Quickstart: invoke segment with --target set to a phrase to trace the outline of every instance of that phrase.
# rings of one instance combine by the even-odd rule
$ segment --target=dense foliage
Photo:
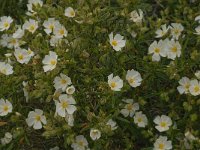
[[[108,149],[121,150],[127,149],[142,150],[150,150],[156,147],[156,142],[160,138],[167,137],[168,142],[164,143],[175,150],[189,149],[194,150],[200,149],[200,82],[200,31],[199,27],[200,4],[199,0],[96,0],[48,0],[42,1],[38,0],[20,1],[0,1],[1,8],[0,17],[10,16],[10,26],[4,23],[1,17],[0,22],[0,103],[0,134],[1,142],[0,149],[10,150],[23,149],[34,149],[38,150],[49,149],[57,146],[61,149],[78,149],[76,136],[83,135],[80,139],[87,139],[78,145],[83,149],[88,148],[96,150]],[[50,18],[54,18],[55,27],[47,29],[44,23]],[[42,127],[30,123],[31,114],[36,115],[35,119],[42,122]],[[165,23],[167,27],[162,34],[158,31]],[[169,53],[170,48],[174,50],[176,54]],[[41,113],[37,109],[44,111],[41,116],[36,116]],[[2,111],[12,110],[4,115]],[[8,107],[3,107],[8,99]],[[60,107],[67,108],[62,113]],[[167,149],[158,144],[161,150]],[[31,8],[27,8],[25,4],[30,4]],[[190,84],[185,87],[184,82]],[[175,49],[169,46],[176,45]],[[127,110],[133,113],[127,114]],[[60,85],[60,81],[64,86]],[[176,33],[175,28],[178,28]]]

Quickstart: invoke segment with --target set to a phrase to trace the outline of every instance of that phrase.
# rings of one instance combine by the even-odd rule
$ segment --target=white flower
[[[8,30],[9,29],[11,24],[13,21],[13,20],[10,16],[6,17],[8,16],[4,16],[0,18],[0,31]]]
[[[59,116],[64,117],[65,117],[67,111],[68,114],[72,114],[77,110],[76,106],[73,105],[76,104],[76,103],[73,97],[71,96],[66,95],[68,94],[61,94],[59,97],[59,102],[56,102],[56,114],[57,112]]]
[[[90,132],[90,136],[92,139],[93,140],[98,140],[101,136],[101,132],[97,129],[91,129]]]
[[[18,28],[13,34],[12,37],[14,38],[18,38],[19,39],[23,37],[24,35],[24,31],[19,25]]]
[[[135,88],[136,87],[140,86],[141,84],[142,79],[140,73],[137,71],[133,69],[132,70],[128,70],[126,75],[126,79],[130,85],[130,86]]]
[[[26,88],[28,86],[28,82],[23,81],[23,83],[22,81],[24,95],[26,99],[26,102],[28,102],[29,96],[28,92]]]
[[[109,37],[110,43],[114,50],[119,51],[124,47],[125,47],[126,40],[122,40],[125,38],[119,34],[116,34],[113,38],[113,33],[112,31],[109,35]]]
[[[1,144],[4,145],[9,144],[12,140],[12,134],[10,132],[6,132],[3,139],[2,137],[1,140]]]
[[[27,51],[29,53],[27,54],[31,57],[34,56],[34,53],[29,47]]]
[[[134,123],[138,125],[139,127],[143,127],[144,128],[148,123],[148,121],[146,115],[144,114],[140,111],[141,112],[136,112],[134,118]]]
[[[42,7],[43,3],[43,1],[39,0],[29,0],[27,5],[28,9],[28,12],[26,14],[30,16],[31,16],[35,14],[37,13],[33,10],[33,6],[39,8],[37,7]]]
[[[182,94],[185,93],[185,94],[189,93],[190,81],[190,79],[186,77],[182,77],[179,82],[180,86],[177,87],[177,89],[181,95]]]
[[[200,79],[200,70],[199,70],[195,72],[195,77],[196,75],[197,79]]]
[[[200,26],[199,26],[195,28],[196,33],[193,34],[195,34],[200,35]]]
[[[107,123],[105,124],[109,126],[110,126],[111,130],[116,130],[118,127],[116,122],[111,119],[109,119]]]
[[[11,103],[7,100],[5,100],[1,98],[0,101],[0,116],[6,116],[7,114],[12,112],[13,107]]]
[[[55,69],[57,62],[57,57],[58,57],[56,53],[52,51],[49,51],[49,55],[45,55],[44,60],[43,58],[42,63],[45,65],[43,66],[44,72],[50,71],[54,69]]]
[[[51,36],[50,43],[50,45],[54,47],[61,43],[62,39],[58,37],[54,36]]]
[[[69,77],[66,75],[61,73],[60,76],[55,77],[54,82],[54,86],[56,90],[61,89],[62,89],[63,93],[66,89],[67,87],[68,86],[72,84],[70,77]]]
[[[74,126],[74,119],[73,114],[68,114],[66,111],[65,119],[69,126]]]
[[[16,58],[19,63],[24,64],[25,63],[26,64],[30,61],[31,57],[28,52],[27,50],[18,48],[16,49],[15,50],[14,54]]]
[[[176,57],[180,57],[181,53],[181,46],[179,42],[177,41],[172,40],[168,42],[167,45],[167,57],[173,60],[175,60]]]
[[[71,95],[75,92],[75,88],[72,84],[72,86],[67,87],[66,92],[67,94]]]
[[[171,25],[171,29],[170,27],[171,31],[172,37],[177,40],[179,39],[179,37],[184,29],[185,28],[181,25],[183,24],[177,23],[172,23]]]
[[[16,48],[19,47],[19,40],[15,38],[12,37],[12,35],[3,34],[1,38],[2,38],[0,41],[0,45],[3,45],[1,46],[6,47],[10,49],[12,48]]]
[[[78,135],[77,137],[76,135],[75,141],[76,142],[72,143],[71,147],[75,150],[83,150],[87,149],[88,145],[87,139],[82,135]]]
[[[197,80],[195,79],[190,81],[190,85],[189,89],[190,93],[194,96],[200,95],[200,82]]]
[[[13,74],[13,68],[9,63],[1,62],[0,63],[0,73],[5,74],[3,75],[8,75]]]
[[[188,130],[185,134],[186,139],[190,141],[193,141],[199,139],[197,138],[189,131]]]
[[[195,21],[198,21],[200,24],[200,15],[196,17],[195,16]]]
[[[157,30],[156,30],[155,34],[156,32],[156,38],[160,38],[167,34],[167,33],[169,29],[170,28],[166,26],[168,25],[164,24],[160,26],[162,27],[161,28]]]
[[[33,34],[36,30],[38,27],[38,22],[32,19],[30,19],[26,21],[25,22],[23,25],[23,30],[27,30]]]
[[[163,41],[163,40],[158,41],[160,42],[154,41],[149,47],[148,52],[149,54],[153,54],[152,59],[152,61],[160,61],[160,56],[165,57],[166,57],[166,52],[165,45]]]
[[[70,18],[75,17],[75,12],[73,8],[71,7],[69,7],[65,9],[65,16],[70,17]]]
[[[52,150],[59,150],[59,147],[57,146],[54,147],[49,149]]]
[[[133,99],[125,99],[127,100],[122,100],[127,104],[123,107],[125,108],[123,109],[119,112],[125,116],[123,117],[128,117],[128,116],[132,117],[135,113],[138,109],[139,111],[139,104],[137,103],[133,103]]]
[[[113,74],[110,74],[108,77],[108,83],[111,89],[111,90],[116,91],[120,91],[123,86],[123,80],[119,78],[121,77],[117,76],[113,77]]]
[[[46,118],[43,114],[43,111],[39,109],[35,109],[35,111],[30,111],[28,115],[28,119],[27,117],[26,121],[29,127],[33,126],[34,129],[40,129],[42,128],[42,124],[46,125],[44,124],[48,123],[46,122]]]
[[[161,115],[163,116],[158,116],[154,119],[154,123],[158,125],[155,127],[159,132],[163,132],[169,130],[169,128],[172,124],[172,122],[171,118],[165,115]]]
[[[172,142],[167,140],[167,137],[165,136],[159,136],[159,137],[154,144],[154,150],[168,150],[172,149]]]
[[[60,24],[59,22],[54,19],[56,18],[48,18],[48,20],[45,20],[43,24],[44,28],[45,27],[44,31],[48,34],[52,33],[53,31],[56,27],[57,26],[61,25]]]
[[[67,31],[63,25],[57,25],[53,31],[54,35],[58,38],[62,38],[67,36],[68,32]]]
[[[3,34],[1,37],[0,44],[1,46],[6,47],[7,47],[9,39],[9,38],[8,34]]]
[[[12,64],[12,60],[11,62],[10,58],[12,55],[12,53],[7,53],[5,54],[4,54],[7,59],[7,63],[10,64]]]
[[[141,23],[143,18],[143,11],[140,9],[136,10],[135,10],[130,13],[130,17],[132,17],[129,19],[136,23]]]

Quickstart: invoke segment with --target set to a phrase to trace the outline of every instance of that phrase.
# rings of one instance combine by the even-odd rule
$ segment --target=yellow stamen
[[[181,32],[177,29],[175,29],[174,32],[176,35],[180,33]]]
[[[133,108],[133,105],[131,104],[127,104],[127,108],[130,112]]]
[[[36,115],[35,118],[36,121],[41,121],[41,116],[40,115]]]
[[[172,52],[176,53],[178,49],[177,48],[176,46],[173,46],[171,49]]]
[[[195,86],[194,89],[195,92],[199,92],[200,91],[200,87],[199,86]]]
[[[78,143],[80,146],[84,146],[84,145],[83,141],[79,141]]]
[[[160,144],[159,145],[159,149],[164,149],[164,144],[162,143]]]
[[[113,88],[117,87],[116,86],[116,83],[114,82],[112,82],[110,86]]]
[[[71,16],[74,16],[75,14],[74,10],[73,12],[72,10],[70,13]]]
[[[6,23],[5,21],[4,26],[6,29],[9,25],[9,23],[7,22]]]
[[[68,107],[68,103],[65,101],[61,103],[62,108],[64,109]]]
[[[49,27],[52,31],[54,29],[54,25],[51,24]]]
[[[118,44],[116,40],[113,40],[112,42],[112,46],[117,46]]]
[[[8,110],[8,106],[6,104],[3,108],[3,109],[6,113]]]
[[[59,31],[60,35],[64,35],[64,30],[62,29]]]
[[[64,79],[62,79],[61,82],[61,84],[66,84],[68,82]]]
[[[189,89],[190,85],[188,84],[186,84],[185,87],[187,89]]]
[[[56,60],[51,60],[50,63],[51,65],[55,65],[56,64]]]
[[[160,125],[162,127],[166,127],[167,123],[166,125],[166,122],[161,122]]]
[[[18,56],[19,60],[23,60],[24,58],[25,57],[21,54],[19,55]]]
[[[131,78],[130,80],[129,78],[129,83],[132,84],[135,82],[135,79]]]
[[[159,53],[160,52],[160,48],[155,48],[154,51],[155,53]]]
[[[30,31],[34,31],[35,27],[34,25],[31,25],[29,28]]]
[[[142,119],[140,118],[138,118],[138,122],[142,122]]]

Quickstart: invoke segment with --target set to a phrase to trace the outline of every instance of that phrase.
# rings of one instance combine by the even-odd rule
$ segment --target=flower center
[[[111,85],[112,88],[115,88],[116,87],[116,83],[114,82],[112,82]]]
[[[74,16],[75,14],[74,10],[73,12],[72,10],[70,13],[71,16]]]
[[[2,69],[1,72],[4,74],[6,74],[7,70],[6,69]]]
[[[61,79],[61,84],[66,84],[68,82],[64,79]]]
[[[62,29],[59,31],[60,35],[64,35],[64,30]]]
[[[174,45],[171,49],[172,52],[176,53],[177,51],[177,47],[175,46]]]
[[[113,46],[117,46],[118,44],[116,40],[113,40],[112,43]]]
[[[30,50],[27,51],[29,55],[33,52]]]
[[[195,92],[199,92],[200,91],[200,87],[199,86],[195,86],[194,89]]]
[[[190,85],[191,84],[186,84],[185,87],[185,89],[189,89]]]
[[[133,108],[133,105],[131,104],[127,104],[127,108],[130,112]]]
[[[4,26],[6,29],[9,25],[9,23],[7,22],[6,23],[5,21]]]
[[[142,122],[142,119],[140,118],[138,118],[138,122]]]
[[[3,108],[3,109],[6,113],[8,110],[8,106],[6,104]]]
[[[23,60],[24,58],[25,57],[21,54],[19,55],[18,56],[19,60]]]
[[[54,29],[54,25],[52,24],[48,27],[52,30]]]
[[[133,84],[135,81],[134,77],[133,79],[132,77],[130,80],[129,78],[129,83]]]
[[[177,29],[175,29],[174,32],[176,35],[180,33],[181,32]]]
[[[41,121],[41,116],[40,115],[36,115],[35,118],[36,121]]]
[[[16,39],[12,39],[11,42],[12,44],[16,44],[16,42],[17,44]]]
[[[51,60],[50,63],[51,65],[55,65],[56,64],[56,60]]]
[[[64,109],[68,107],[68,104],[65,100],[64,103],[63,101],[61,105],[63,109]]]
[[[79,141],[78,143],[80,146],[84,146],[84,145],[83,141]]]
[[[159,149],[164,149],[164,144],[162,143],[160,144],[159,145]]]
[[[160,52],[160,48],[155,48],[154,51],[155,53],[159,53]]]
[[[34,31],[35,27],[34,25],[31,25],[29,28],[30,31]]]
[[[166,122],[161,122],[160,125],[162,127],[166,127]]]

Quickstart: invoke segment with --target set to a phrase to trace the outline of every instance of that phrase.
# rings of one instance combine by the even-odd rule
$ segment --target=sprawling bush
[[[41,150],[73,149],[78,150],[90,149],[99,150],[105,149],[120,150],[128,149],[141,150],[167,150],[171,149],[178,150],[190,149],[195,150],[200,149],[200,96],[200,36],[200,2],[196,0],[97,0],[40,0],[18,1],[9,0],[1,2],[2,6],[0,22],[0,125],[0,135],[1,141],[0,150],[26,150],[30,149]]]

